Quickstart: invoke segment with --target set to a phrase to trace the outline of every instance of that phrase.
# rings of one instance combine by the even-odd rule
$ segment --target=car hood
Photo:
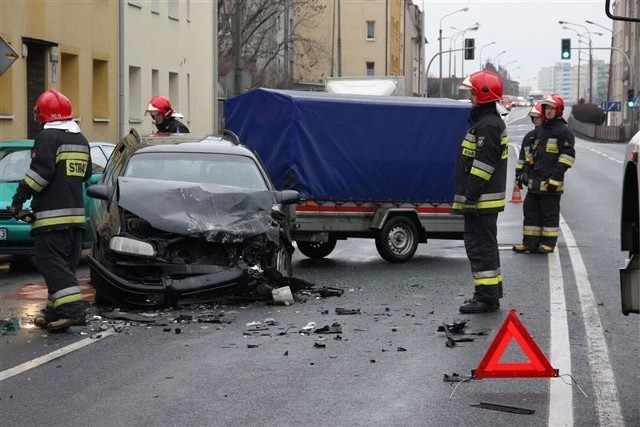
[[[273,191],[254,191],[219,185],[156,180],[120,177],[118,181],[119,189],[118,203],[120,207],[134,214],[150,223],[152,227],[164,231],[188,236],[197,235],[210,242],[238,243],[257,235],[266,234],[270,241],[279,242],[279,224],[271,218],[272,207],[277,203]]]

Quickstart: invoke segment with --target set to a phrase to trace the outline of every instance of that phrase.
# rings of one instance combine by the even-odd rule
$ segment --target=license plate
[[[8,230],[4,228],[0,228],[0,240],[6,240],[8,236]]]

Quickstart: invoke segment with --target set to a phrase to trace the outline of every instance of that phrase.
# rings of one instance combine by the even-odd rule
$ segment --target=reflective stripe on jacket
[[[24,178],[19,184],[13,201],[21,203],[32,197],[31,208],[35,216],[35,220],[32,225],[32,233],[37,233],[55,229],[60,229],[76,226],[84,227],[85,221],[85,210],[83,196],[83,182],[91,176],[92,168],[89,143],[81,133],[73,133],[58,129],[44,129],[35,139],[30,166]]]
[[[495,103],[483,104],[473,108],[471,114],[472,124],[462,142],[456,167],[456,192],[452,209],[452,214],[461,213],[463,204],[468,201],[476,204],[478,212],[493,213],[503,211],[505,206],[505,193],[508,157],[508,141],[505,124],[495,109]]]

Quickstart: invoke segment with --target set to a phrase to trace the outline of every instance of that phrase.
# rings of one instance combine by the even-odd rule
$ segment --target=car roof
[[[32,147],[34,143],[34,139],[25,139],[23,140],[14,140],[0,141],[0,147],[13,147],[28,148]],[[98,146],[115,146],[115,144],[107,142],[97,141],[90,141],[89,143],[91,147]]]
[[[237,138],[234,134],[199,136],[191,134],[151,134],[153,135],[139,136],[139,140],[134,144],[138,145],[132,150],[139,153],[181,152],[231,154],[250,156],[253,157],[253,152],[246,147],[240,144]],[[125,138],[124,142],[129,138]]]

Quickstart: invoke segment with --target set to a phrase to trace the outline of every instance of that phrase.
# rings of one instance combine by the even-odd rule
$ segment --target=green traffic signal
[[[561,42],[561,59],[571,59],[571,39],[562,39]]]

